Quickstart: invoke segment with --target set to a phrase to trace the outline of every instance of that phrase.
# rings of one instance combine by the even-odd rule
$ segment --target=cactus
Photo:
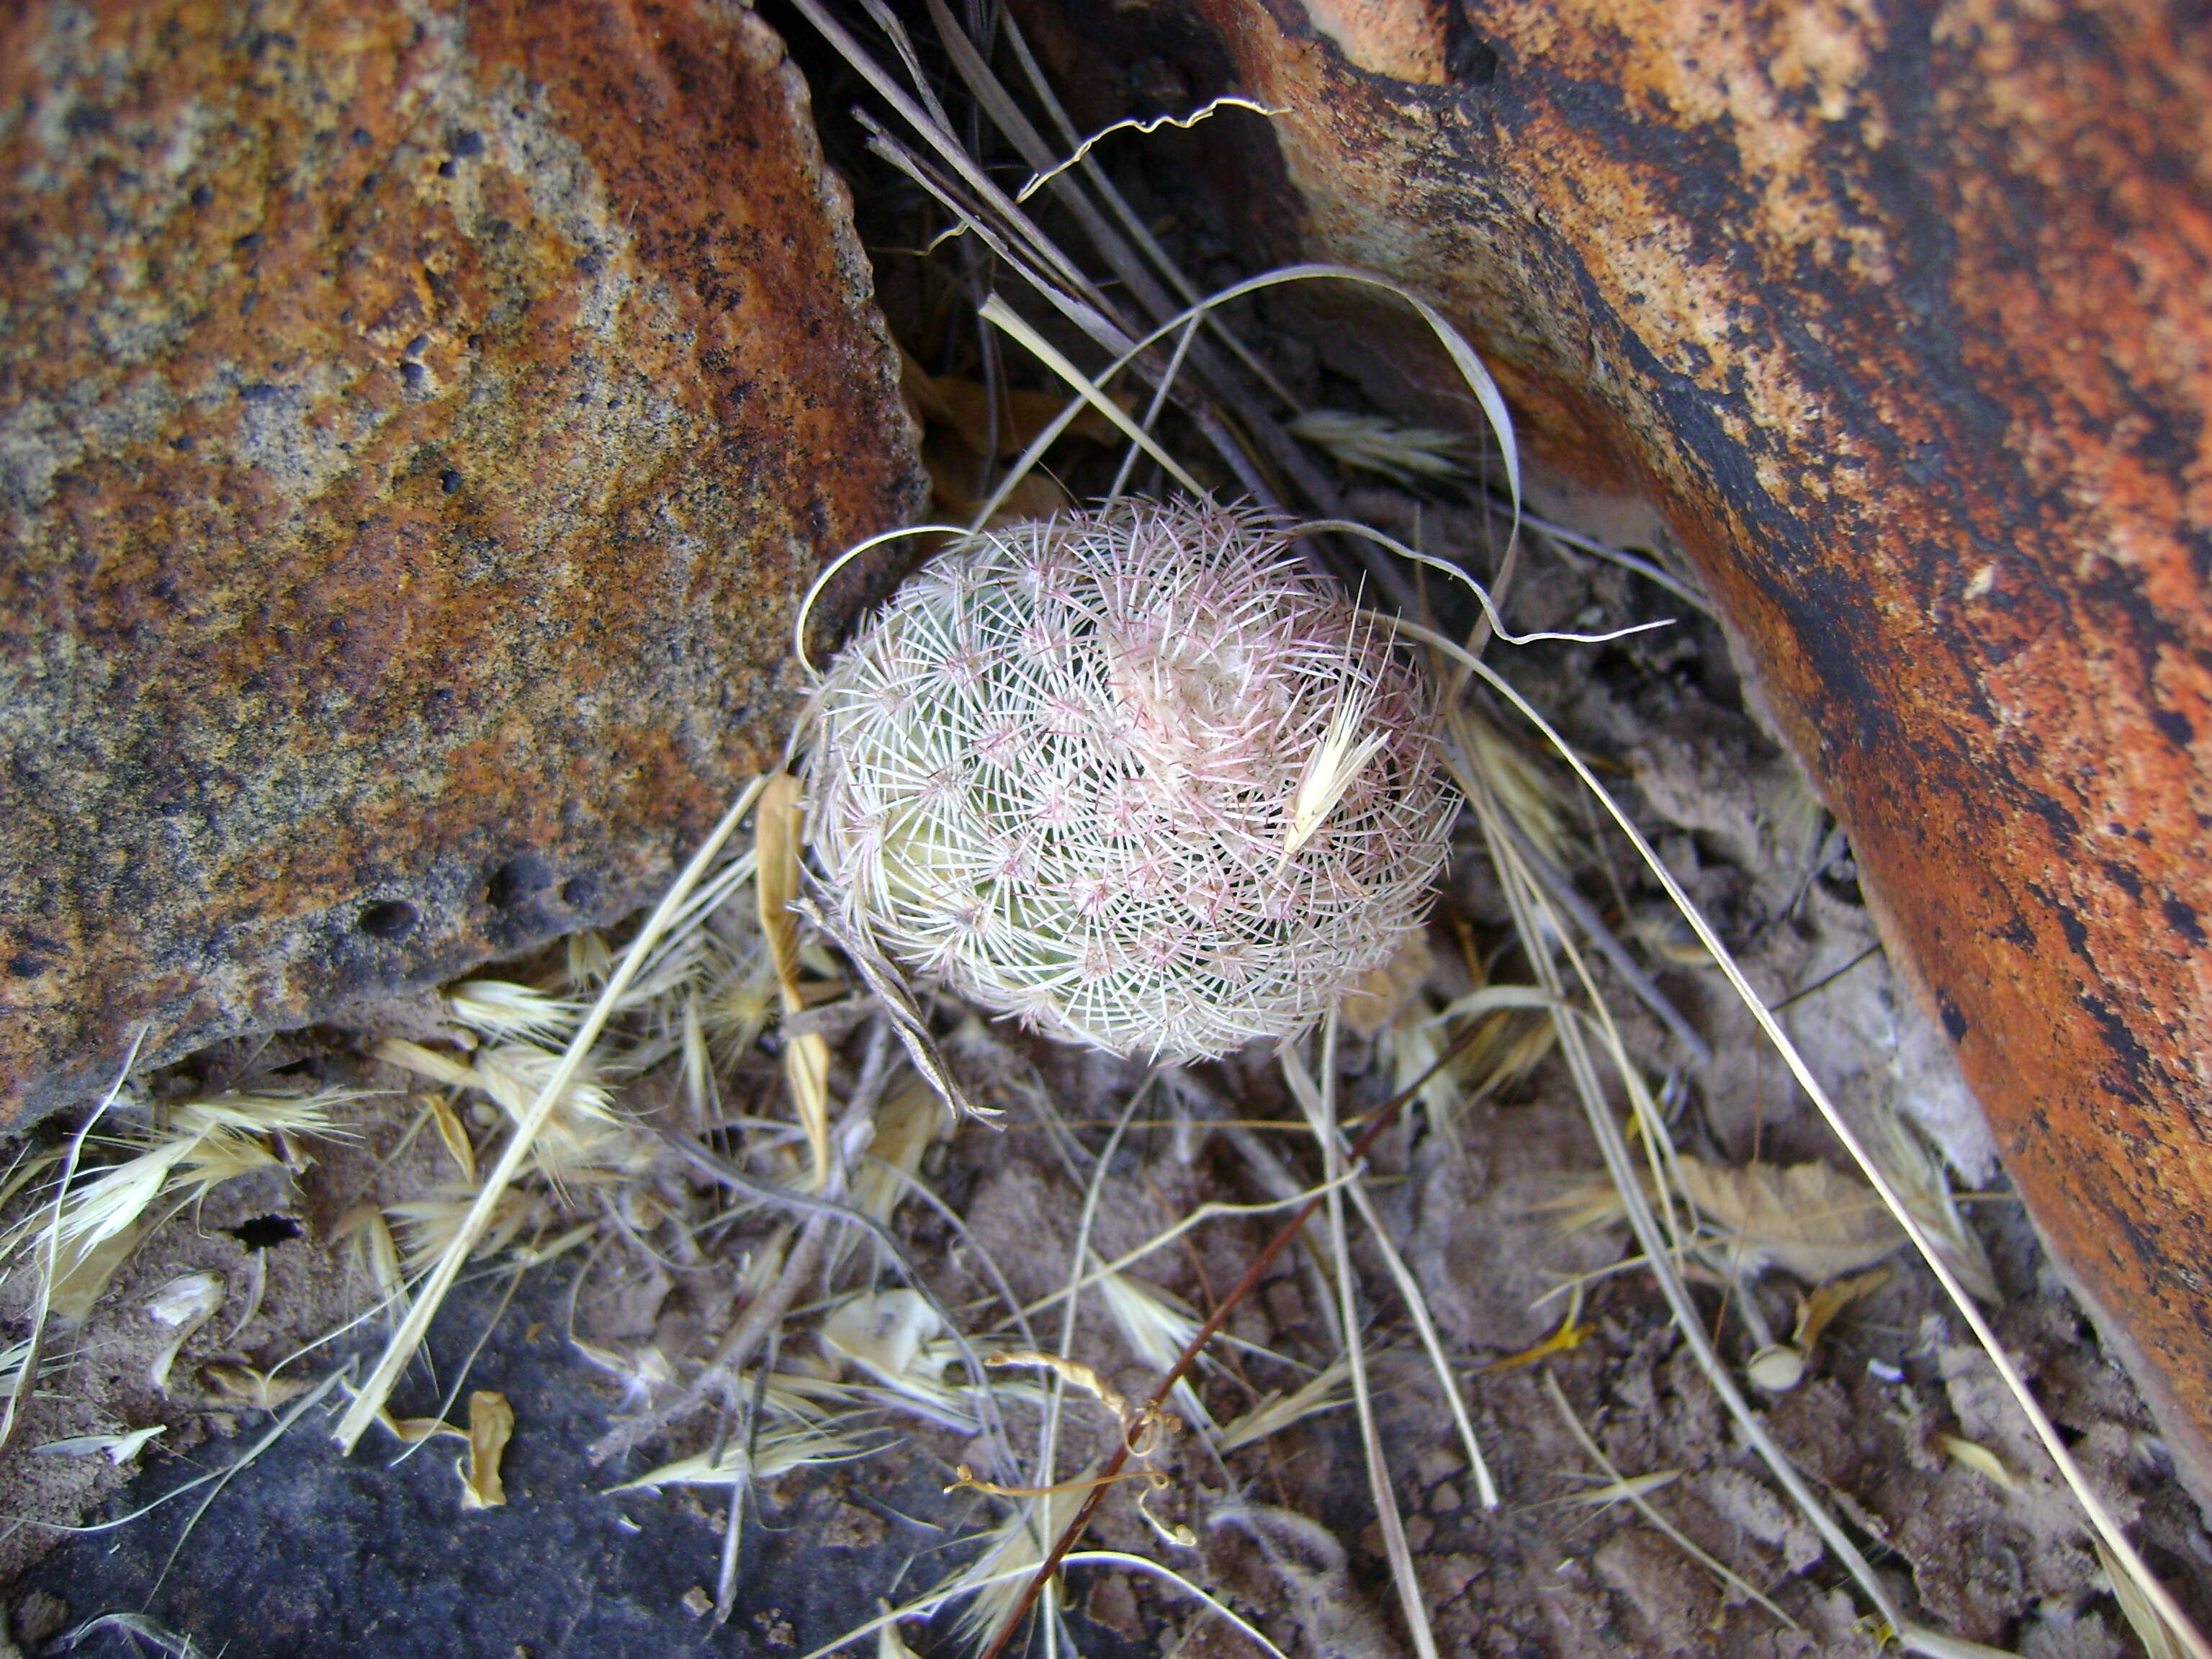
[[[1206,504],[1134,502],[970,536],[932,560],[833,664],[810,711],[808,842],[846,921],[911,968],[1045,1034],[1126,1055],[1191,1060],[1305,1028],[1390,954],[1423,915],[1456,805],[1429,735],[1433,703],[1423,683],[1335,586],[1303,567],[1278,521],[1256,511]]]

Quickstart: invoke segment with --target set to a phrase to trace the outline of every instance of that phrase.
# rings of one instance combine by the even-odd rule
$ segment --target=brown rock
[[[765,24],[717,0],[348,6],[335,0],[56,3],[15,6],[0,23],[0,1121],[46,1109],[104,1085],[138,1031],[150,1059],[413,987],[635,905],[719,813],[738,780],[771,757],[795,687],[787,643],[793,603],[827,551],[902,519],[922,486],[843,187],[823,166],[802,82]]]
[[[2203,1496],[2212,1489],[2212,464],[2204,428],[2212,377],[2212,34],[2148,0],[2082,9],[1981,0],[1713,7],[1673,0],[1170,0],[1113,9],[1033,0],[1022,11],[1088,118],[1113,102],[1097,65],[1121,62],[1197,100],[1231,87],[1287,112],[1271,121],[1229,113],[1178,145],[1272,252],[1364,264],[1408,279],[1467,324],[1513,398],[1536,453],[1585,483],[1644,494],[1660,506],[1748,648],[1773,708],[1846,825],[1898,955],[1917,963],[2034,1215],[2135,1367]],[[1452,379],[1409,330],[1369,311],[1355,364],[1402,404],[1449,410]]]

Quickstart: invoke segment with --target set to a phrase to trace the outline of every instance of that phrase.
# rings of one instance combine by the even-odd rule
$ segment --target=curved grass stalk
[[[1115,376],[1170,334],[1232,301],[1276,287],[1303,281],[1332,280],[1382,289],[1410,306],[1428,326],[1471,387],[1500,447],[1509,485],[1514,534],[1516,540],[1524,501],[1518,448],[1510,414],[1496,383],[1462,334],[1443,314],[1406,286],[1359,268],[1321,262],[1310,262],[1274,270],[1235,283],[1168,318],[1146,334],[1121,344],[1118,354],[1093,380],[1077,374],[1070,383],[1079,398],[1038,434],[978,515],[978,524],[987,520],[1050,445]]]
[[[2195,1659],[2212,1659],[2212,1649],[2147,1565],[2087,1481],[2054,1425],[1957,1275],[1777,1019],[1748,982],[1735,958],[1619,803],[1553,725],[1502,677],[1456,642],[1418,623],[1394,618],[1392,626],[1470,668],[1541,732],[1624,833],[1874,1189],[1883,1200],[1984,1349],[2098,1535]],[[1687,1340],[1708,1355],[1711,1348],[1656,1231],[1640,1187],[1625,1166],[1613,1170],[1637,1233],[1661,1279]],[[1738,1420],[1766,1455],[1771,1443],[1712,1354],[1707,1369]],[[1594,1092],[1593,1118],[1611,1167],[1627,1155],[1616,1127]],[[1902,1637],[1907,1627],[1893,1613],[1870,1569],[1853,1573]],[[1575,1022],[1559,1025],[1563,1052],[1581,1055],[1577,1081],[1590,1063]],[[1809,1492],[1778,1447],[1772,1447],[1769,1463],[1787,1470],[1793,1497]],[[1859,1553],[1829,1521],[1822,1533],[1847,1564]],[[1563,931],[1559,939],[1587,982],[1578,955]],[[1503,857],[1510,854],[1509,843],[1493,848]],[[1808,1510],[1820,1526],[1826,1514]],[[1538,963],[1548,969],[1548,952]]]
[[[335,1431],[334,1438],[349,1453],[385,1407],[400,1374],[411,1358],[465,1261],[494,1221],[501,1201],[528,1159],[536,1139],[582,1068],[615,1009],[691,893],[707,875],[726,842],[769,784],[767,774],[747,785],[678,875],[627,949],[527,1111],[521,1116],[464,1219]]]
[[[1345,1344],[1367,1474],[1401,1609],[1419,1659],[1439,1659],[1424,1593],[1413,1567],[1376,1421],[1344,1216],[1340,1178],[1347,1165],[1336,1121],[1335,1048],[1340,1021],[1333,1012],[1323,1023],[1320,1086],[1308,1074],[1300,1098],[1323,1154],[1329,1249],[1334,1263]],[[1287,1048],[1283,1055],[1286,1077],[1296,1077],[1304,1068]]]
[[[969,533],[958,526],[934,524],[900,527],[866,538],[839,555],[823,568],[806,588],[794,617],[793,653],[810,685],[818,684],[823,676],[805,651],[805,631],[813,605],[831,580],[854,560],[874,549],[908,537],[936,532],[957,538]],[[798,738],[808,724],[803,717],[793,727],[793,745],[787,745],[787,762]],[[1054,433],[1055,436],[1082,411],[1080,404],[1065,415],[1065,422]]]
[[[1475,1434],[1459,1383],[1454,1375],[1419,1285],[1385,1229],[1367,1194],[1359,1170],[1348,1167],[1340,1184],[1347,1189],[1407,1307],[1448,1403],[1475,1479],[1479,1498],[1483,1508],[1494,1510],[1500,1502],[1498,1492]],[[1310,1075],[1294,1049],[1285,1049],[1281,1058],[1285,1075],[1313,1125],[1328,1121],[1340,1147],[1342,1138]]]
[[[1542,1376],[1554,1407],[1579,1443],[1619,1492],[1653,1526],[1734,1590],[1756,1603],[1792,1631],[1802,1631],[1802,1626],[1782,1608],[1722,1562],[1699,1547],[1651,1506],[1644,1494],[1649,1490],[1624,1476],[1588,1431],[1569,1402],[1553,1372],[1547,1368]]]
[[[1611,562],[1655,584],[1708,617],[1717,620],[1717,612],[1709,598],[1661,566],[1626,550],[1580,533],[1533,514],[1524,514],[1523,522],[1528,528],[1548,539]]]
[[[23,1401],[28,1398],[40,1369],[41,1352],[54,1290],[59,1278],[65,1201],[86,1139],[124,1089],[143,1046],[147,1029],[142,1026],[134,1038],[113,1084],[71,1139],[57,1181],[52,1212],[45,1231],[46,1259],[32,1312],[32,1326],[24,1361],[8,1394],[3,1417],[0,1415],[0,1448],[6,1447],[17,1427]],[[82,1249],[73,1252],[73,1262],[82,1260]]]
[[[1107,137],[1125,131],[1148,136],[1168,125],[1187,131],[1225,107],[1240,108],[1270,118],[1287,113],[1287,110],[1261,104],[1240,95],[1224,94],[1213,99],[1183,117],[1164,113],[1147,118],[1126,118],[1110,124],[1084,138],[1066,157],[1042,171],[1037,172],[1014,194],[1016,203],[1026,204],[1042,186],[1083,164],[1095,148]]]

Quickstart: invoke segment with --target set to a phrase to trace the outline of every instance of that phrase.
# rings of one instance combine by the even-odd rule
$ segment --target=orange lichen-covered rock
[[[787,660],[793,605],[824,555],[904,517],[923,485],[843,188],[823,166],[803,85],[773,33],[745,9],[702,0],[441,0],[401,9],[319,0],[32,0],[0,19],[0,1121],[77,1098],[111,1079],[135,1041],[145,1060],[408,988],[635,905],[777,742],[796,683]]]
[[[2082,9],[1983,0],[1712,5],[1667,0],[1176,0],[1105,9],[1030,0],[1020,10],[1087,117],[1121,112],[1097,64],[1139,64],[1156,100],[1238,90],[1283,113],[1218,116],[1201,143],[1161,136],[1231,184],[1221,197],[1273,252],[1334,258],[1393,272],[1446,306],[1482,345],[1541,457],[1588,483],[1642,492],[1662,509],[1755,660],[1768,699],[1844,823],[1898,952],[1917,966],[2033,1213],[2136,1370],[2201,1493],[2212,1494],[2212,34],[2151,0]],[[1378,312],[1352,366],[1430,416],[1451,407],[1450,374]]]

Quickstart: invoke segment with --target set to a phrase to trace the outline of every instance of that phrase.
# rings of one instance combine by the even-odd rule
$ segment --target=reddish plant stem
[[[1240,1304],[1255,1290],[1273,1262],[1292,1242],[1327,1199],[1326,1190],[1308,1199],[1255,1258],[1246,1272],[1190,1340],[1149,1395],[1147,1418],[1156,1413]],[[982,1659],[1000,1659],[1012,1638],[1080,1536],[1133,1452],[1125,1434],[1082,1504],[1024,1589],[1021,1597]],[[1347,1165],[1357,1164],[1426,1082],[1457,1057],[1484,1028],[1483,1021],[1472,1023],[1419,1078],[1382,1104],[1348,1153]]]

